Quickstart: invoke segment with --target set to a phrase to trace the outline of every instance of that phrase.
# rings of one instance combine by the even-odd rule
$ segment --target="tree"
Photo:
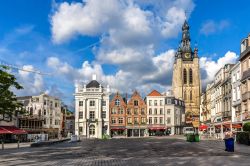
[[[11,120],[13,115],[17,115],[19,113],[24,113],[23,105],[17,101],[17,99],[15,95],[11,90],[11,88],[21,89],[23,88],[16,80],[15,76],[11,74],[8,72],[9,68],[5,66],[0,65],[0,114],[2,117],[0,120],[6,121]],[[6,120],[5,117],[8,117]]]

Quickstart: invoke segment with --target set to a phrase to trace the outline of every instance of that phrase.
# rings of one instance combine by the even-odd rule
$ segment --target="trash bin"
[[[192,134],[188,134],[187,137],[187,141],[190,142],[194,142],[195,140],[195,136]]]
[[[200,139],[198,134],[197,133],[194,137],[195,142],[199,142],[200,140]]]
[[[227,138],[229,139],[225,139],[225,143],[226,149],[225,150],[229,152],[234,152],[234,139],[232,138]]]

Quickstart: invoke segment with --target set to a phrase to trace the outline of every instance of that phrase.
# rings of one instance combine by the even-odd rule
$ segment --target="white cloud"
[[[24,65],[22,69],[24,70],[18,70],[20,77],[23,77],[21,78],[26,79],[30,74],[29,70],[30,71],[33,71],[34,69],[35,68],[31,65]]]
[[[19,90],[14,90],[15,93],[20,96],[25,95],[36,95],[41,92],[45,90],[45,86],[43,76],[39,74],[31,72],[35,70],[33,66],[31,65],[25,65],[21,68],[23,68],[23,72],[22,70],[18,70],[18,72],[16,76],[18,81],[23,87],[23,89]]]
[[[208,35],[216,33],[221,31],[228,27],[230,25],[229,21],[225,20],[219,21],[220,22],[216,22],[213,20],[209,20],[204,23],[203,24],[200,30],[200,33],[206,35]]]
[[[205,71],[206,76],[205,77],[202,81],[203,85],[205,85],[210,82],[214,80],[214,77],[215,75],[219,70],[221,68],[226,64],[233,64],[237,62],[238,57],[235,52],[228,51],[224,56],[220,58],[216,61],[210,59],[206,57],[201,57],[200,60],[200,66],[201,70]]]
[[[172,37],[177,35],[177,28],[184,22],[185,16],[184,11],[187,10],[191,13],[194,7],[192,0],[170,0],[160,1],[157,3],[153,3],[153,1],[144,2],[135,0],[105,0],[104,4],[97,0],[86,0],[85,2],[79,3],[69,3],[65,2],[57,5],[55,11],[51,17],[51,22],[52,38],[55,43],[61,43],[69,40],[77,35],[98,36],[105,34],[116,40],[116,38],[126,40],[126,38],[138,39],[138,37],[144,38],[145,37],[151,40],[153,39],[149,37],[156,37],[157,32],[162,32],[163,36],[159,35],[159,37]],[[145,5],[149,5],[155,9],[152,11],[142,7]]]

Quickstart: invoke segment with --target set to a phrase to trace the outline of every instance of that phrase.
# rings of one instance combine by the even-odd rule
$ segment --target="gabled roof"
[[[100,85],[99,82],[95,81],[97,80],[93,80],[87,84],[86,87],[87,88],[99,88]]]
[[[152,91],[152,92],[147,95],[148,96],[162,96],[162,94],[155,90]]]

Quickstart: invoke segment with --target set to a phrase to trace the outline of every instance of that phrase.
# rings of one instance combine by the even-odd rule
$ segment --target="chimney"
[[[93,74],[92,76],[92,80],[96,80],[97,77],[96,74]]]

